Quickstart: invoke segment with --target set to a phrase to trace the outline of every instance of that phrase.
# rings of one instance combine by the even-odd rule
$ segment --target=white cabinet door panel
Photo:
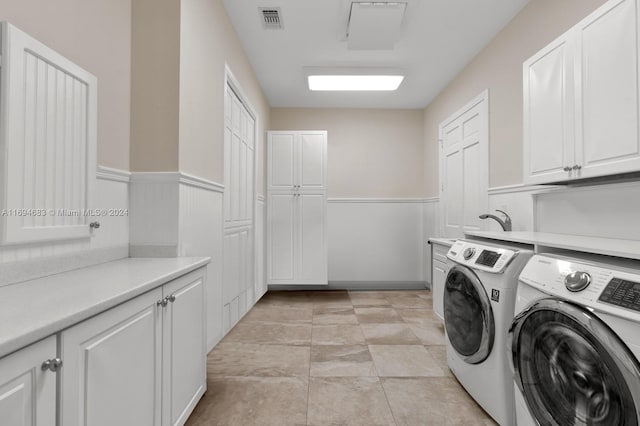
[[[267,238],[268,236],[269,246],[267,251],[268,257],[268,275],[271,281],[290,281],[294,279],[296,271],[294,270],[296,252],[295,250],[296,244],[295,239],[297,235],[296,228],[296,211],[295,207],[296,197],[293,193],[271,193],[268,198],[269,221]]]
[[[184,423],[206,389],[205,305],[204,282],[203,272],[195,272],[165,285],[164,290],[164,296],[175,297],[174,301],[169,303],[163,314],[163,426],[184,424]]]
[[[623,0],[612,3],[612,7],[605,13],[583,21],[578,28],[579,41],[577,53],[580,63],[578,72],[580,87],[577,103],[579,118],[578,139],[583,142],[577,145],[576,163],[582,167],[577,177],[589,177],[640,169],[640,141],[638,137],[638,19],[637,1],[633,0]]]
[[[268,167],[268,190],[291,190],[295,184],[295,136],[292,134],[269,134],[268,153],[270,161],[270,165],[278,165]]]
[[[61,332],[61,356],[65,364],[61,370],[60,419],[65,426],[109,426],[120,424],[160,425],[161,389],[161,317],[156,304],[162,297],[162,290],[159,288]]]
[[[298,232],[300,237],[299,245],[300,283],[311,284],[327,284],[327,268],[326,219],[326,197],[323,192],[319,194],[303,194],[298,197],[297,202],[299,205],[299,228]]]
[[[56,338],[53,336],[38,342],[0,359],[0,424],[11,426],[54,426],[56,422],[56,373],[48,371],[42,371],[41,366],[44,361],[56,357]]]
[[[300,158],[299,161],[300,167],[299,172],[299,182],[302,190],[311,189],[323,189],[326,185],[326,178],[325,174],[326,168],[326,134],[313,133],[309,134],[302,133],[300,136],[299,151]]]
[[[524,95],[523,117],[524,135],[524,156],[529,159],[523,164],[525,181],[530,184],[566,179],[568,174],[565,168],[573,164],[573,148],[574,142],[572,97],[573,93],[573,58],[570,44],[571,40],[569,35],[554,42],[526,62],[523,67]]]

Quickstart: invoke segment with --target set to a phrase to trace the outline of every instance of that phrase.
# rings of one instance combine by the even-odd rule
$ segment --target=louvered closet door
[[[224,135],[225,175],[224,209],[225,215],[224,225],[223,262],[223,321],[225,332],[234,325],[249,308],[248,295],[253,294],[254,282],[254,249],[255,149],[255,120],[231,87],[227,86],[225,97],[225,124]]]

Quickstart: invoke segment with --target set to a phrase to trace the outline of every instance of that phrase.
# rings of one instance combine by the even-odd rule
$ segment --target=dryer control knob
[[[588,287],[591,282],[591,276],[586,272],[576,271],[566,276],[564,281],[566,288],[570,291],[574,292],[578,292],[583,290]]]
[[[468,248],[463,251],[463,256],[465,260],[469,260],[475,254],[476,250],[475,248],[471,247]]]

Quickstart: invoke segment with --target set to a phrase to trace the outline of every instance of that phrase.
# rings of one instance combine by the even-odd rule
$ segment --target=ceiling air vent
[[[266,29],[283,29],[280,12],[280,8],[274,7],[266,7],[264,8],[258,8],[262,18],[263,27]]]

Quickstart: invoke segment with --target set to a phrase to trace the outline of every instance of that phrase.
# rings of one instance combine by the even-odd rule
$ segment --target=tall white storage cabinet
[[[273,285],[328,285],[327,274],[326,201],[327,131],[275,131],[268,133],[267,166],[267,283]]]

